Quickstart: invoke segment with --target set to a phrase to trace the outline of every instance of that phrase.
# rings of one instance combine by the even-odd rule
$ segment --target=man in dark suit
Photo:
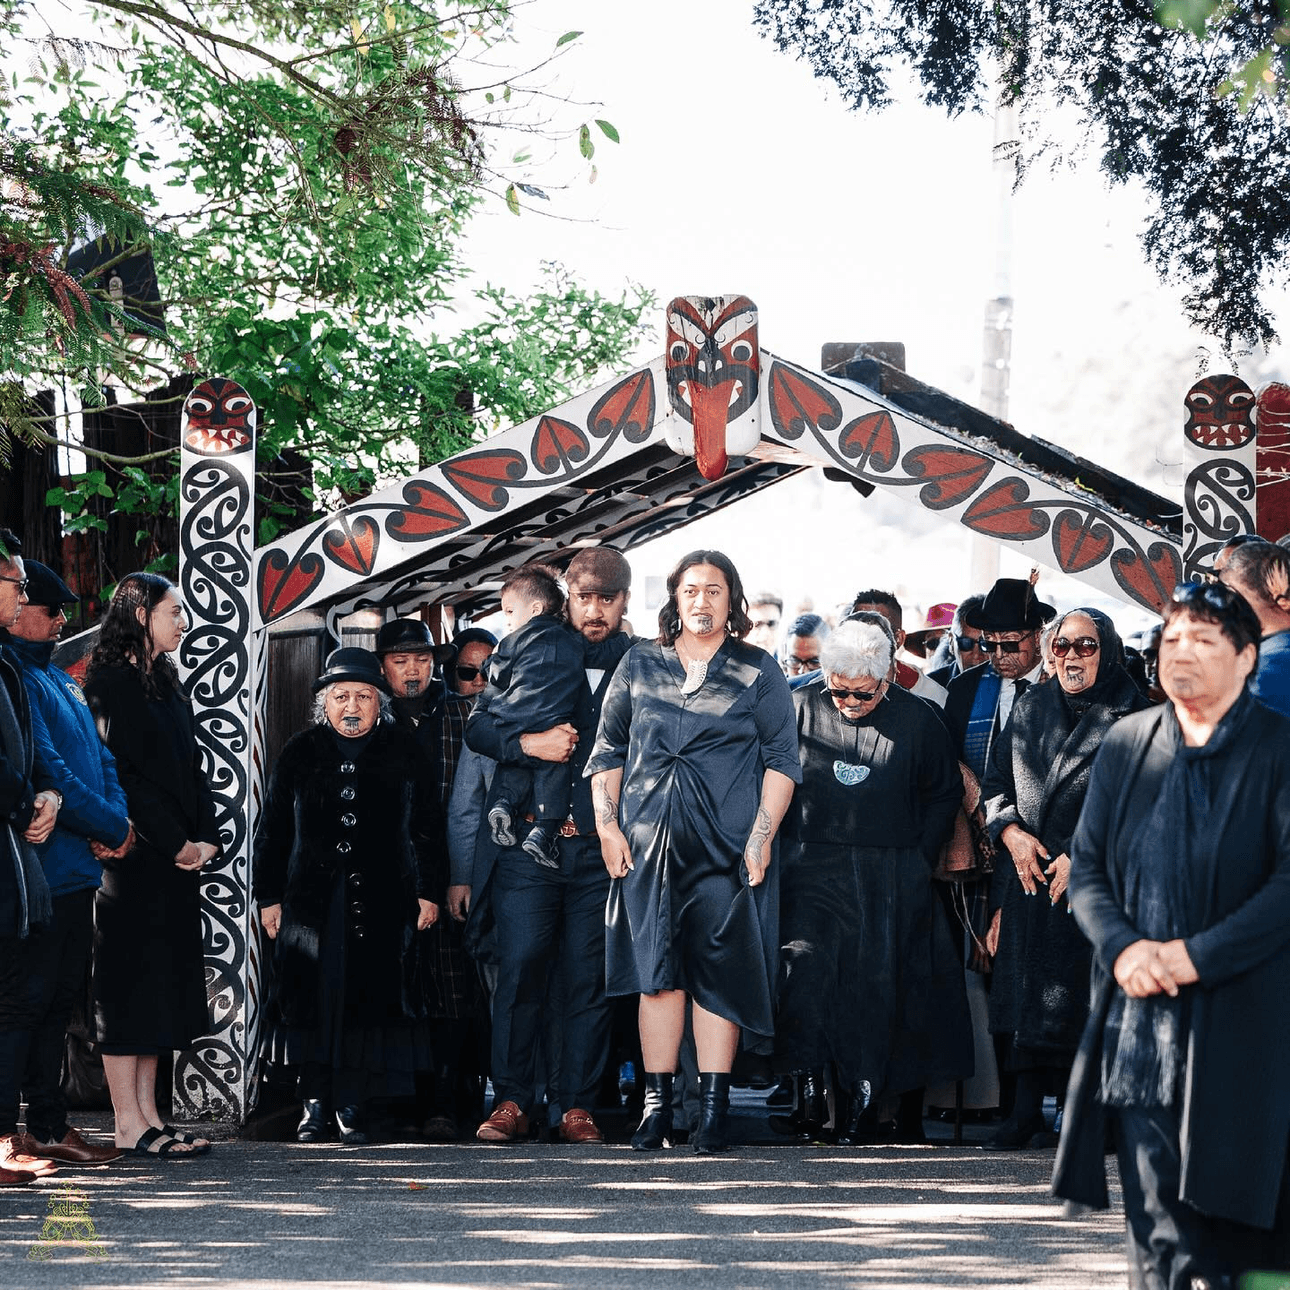
[[[496,959],[497,979],[493,999],[492,1077],[496,1098],[493,1112],[476,1133],[481,1141],[504,1142],[527,1133],[537,1085],[544,1037],[554,1034],[559,1056],[547,1051],[548,1065],[558,1066],[549,1094],[562,1111],[557,1133],[567,1143],[601,1142],[604,1138],[589,1112],[608,1052],[610,1006],[605,996],[604,912],[610,883],[595,828],[589,781],[582,778],[613,668],[588,668],[573,722],[506,740],[489,713],[477,710],[467,728],[467,746],[497,761],[515,761],[522,755],[553,762],[569,761],[572,779],[568,817],[561,832],[561,869],[555,871],[533,863],[518,847],[495,851],[481,837],[475,865],[471,919],[496,928],[489,938]],[[621,635],[620,658],[632,641],[620,631],[630,596],[630,568],[621,553],[605,546],[580,550],[566,569],[569,623],[593,645]],[[544,1016],[554,1002],[559,1016]],[[558,970],[558,989],[548,989]]]

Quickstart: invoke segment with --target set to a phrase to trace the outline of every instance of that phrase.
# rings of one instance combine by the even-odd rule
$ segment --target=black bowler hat
[[[25,572],[28,582],[26,593],[29,604],[52,608],[58,608],[66,604],[79,603],[79,598],[52,569],[40,562],[28,559],[24,561]]]
[[[410,653],[432,653],[438,666],[454,658],[455,652],[452,646],[435,644],[427,625],[419,619],[397,618],[383,624],[377,634],[375,652],[379,656],[397,652]]]
[[[1029,631],[1042,626],[1056,615],[1055,608],[1037,598],[1033,584],[1028,579],[1010,579],[1002,578],[997,580],[980,607],[965,614],[964,620],[968,626],[979,630],[995,632]]]
[[[370,685],[387,694],[389,690],[376,655],[369,650],[352,647],[336,649],[328,656],[324,670],[313,684],[313,692],[317,693],[325,687],[337,682],[347,681]]]

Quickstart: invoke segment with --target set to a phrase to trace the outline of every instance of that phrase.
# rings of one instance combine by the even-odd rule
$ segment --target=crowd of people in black
[[[1106,1206],[1105,1151],[1118,1153],[1135,1285],[1221,1285],[1247,1267],[1290,1268],[1290,1100],[1279,1077],[1290,1042],[1277,1008],[1290,983],[1290,552],[1257,538],[1238,538],[1220,552],[1213,580],[1178,586],[1157,627],[1128,643],[1100,608],[1055,609],[1028,579],[1004,579],[958,603],[939,604],[908,634],[896,596],[870,587],[833,614],[786,615],[780,597],[746,591],[731,559],[710,549],[684,556],[669,576],[656,634],[631,634],[629,564],[610,547],[579,548],[564,570],[530,564],[501,587],[505,641],[473,626],[438,644],[421,620],[387,621],[371,649],[336,649],[316,682],[312,718],[273,765],[254,841],[253,890],[273,962],[265,1060],[296,1083],[300,1141],[369,1142],[392,1104],[430,1140],[517,1141],[537,1127],[570,1144],[604,1141],[597,1113],[621,1071],[640,1108],[631,1148],[727,1149],[731,1079],[769,1077],[772,1128],[792,1141],[920,1143],[932,1107],[991,1121],[989,1148],[1057,1145],[1054,1191],[1073,1203]],[[207,1029],[198,892],[220,844],[189,705],[171,658],[186,625],[174,587],[149,574],[119,584],[81,688],[50,660],[72,592],[0,530],[0,781],[7,853],[0,881],[0,1185],[19,1185],[61,1163],[105,1163],[125,1151],[174,1160],[209,1152],[209,1141],[165,1122],[155,1096],[158,1061]],[[114,1108],[115,1146],[92,1146],[68,1124],[58,1074],[68,1014],[91,959],[94,1025]]]

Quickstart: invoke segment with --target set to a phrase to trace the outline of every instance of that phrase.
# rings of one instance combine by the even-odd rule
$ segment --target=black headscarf
[[[1100,646],[1096,678],[1092,685],[1075,694],[1070,694],[1061,688],[1061,694],[1066,705],[1076,719],[1093,706],[1110,702],[1113,697],[1123,693],[1121,678],[1131,681],[1124,666],[1125,657],[1123,643],[1112,620],[1102,611],[1086,606],[1069,611],[1060,618],[1053,638],[1064,634],[1062,628],[1068,618],[1077,614],[1088,617],[1094,623]],[[1052,682],[1060,687],[1060,682],[1055,676]]]

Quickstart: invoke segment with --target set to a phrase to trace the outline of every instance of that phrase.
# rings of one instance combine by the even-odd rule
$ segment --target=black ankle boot
[[[661,1149],[670,1143],[673,1121],[673,1072],[660,1073],[646,1072],[644,1076],[643,1117],[637,1130],[631,1140],[632,1149],[641,1151]]]
[[[773,1115],[769,1117],[770,1126],[777,1133],[810,1137],[817,1137],[828,1117],[823,1069],[793,1072],[796,1094],[792,1108],[788,1115]]]
[[[360,1111],[358,1106],[350,1105],[336,1109],[335,1116],[340,1135],[340,1139],[343,1144],[360,1145],[369,1143],[371,1139],[368,1133],[359,1127]]]
[[[325,1103],[320,1099],[304,1099],[303,1104],[303,1114],[296,1131],[297,1141],[304,1143],[321,1141],[327,1134]]]
[[[730,1078],[730,1073],[704,1073],[700,1072],[700,1105],[698,1125],[691,1139],[691,1145],[696,1153],[705,1154],[723,1151],[728,1148],[728,1118]]]
[[[862,1145],[868,1140],[864,1126],[865,1113],[870,1103],[871,1087],[868,1081],[861,1081],[858,1086],[849,1091],[846,1097],[845,1111],[839,1111],[834,1141],[839,1145]]]

